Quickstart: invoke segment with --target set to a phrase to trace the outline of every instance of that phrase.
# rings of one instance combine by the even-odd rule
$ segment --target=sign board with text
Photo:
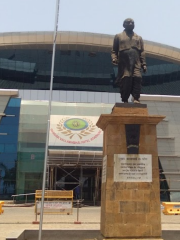
[[[72,201],[45,201],[44,204],[44,212],[47,213],[71,213],[72,211]],[[37,202],[37,213],[40,213],[41,206],[41,202]]]
[[[114,182],[152,182],[152,155],[148,154],[114,154]]]

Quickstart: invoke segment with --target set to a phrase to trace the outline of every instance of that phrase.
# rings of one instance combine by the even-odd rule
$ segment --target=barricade
[[[162,210],[163,214],[168,215],[180,215],[180,202],[162,202],[162,204],[164,207],[163,212]]]
[[[2,208],[3,204],[4,206],[4,201],[0,201],[0,214],[4,212],[4,210]]]
[[[66,215],[72,214],[73,210],[73,192],[72,190],[68,191],[64,190],[45,190],[44,201],[44,208],[43,212],[46,214],[68,214]],[[36,190],[35,197],[35,206],[36,222],[37,220],[37,215],[40,214],[41,206],[42,190]]]

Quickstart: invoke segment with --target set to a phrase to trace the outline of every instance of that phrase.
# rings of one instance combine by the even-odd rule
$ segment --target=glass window
[[[119,92],[118,87],[114,85],[115,79],[117,75],[117,68],[111,64],[111,59],[110,52],[96,52],[77,50],[62,50],[56,49],[56,55],[53,90],[71,90],[86,91],[109,92]],[[2,66],[0,68],[0,88],[9,88],[24,89],[30,89],[49,90],[49,86],[51,67],[52,51],[41,49],[17,49],[13,50],[5,49],[0,52],[0,62],[2,62]],[[154,58],[147,57],[148,72],[143,77],[143,82],[142,93],[147,94],[160,94],[179,95],[180,69],[180,65]],[[14,107],[19,105],[18,100],[11,99],[9,105]]]
[[[15,144],[5,144],[5,152],[9,152],[16,153],[17,151],[17,143]]]
[[[0,155],[3,151],[4,153],[4,144],[0,144]]]
[[[0,185],[0,194],[6,196],[6,200],[9,197],[11,200],[11,195],[15,193],[16,179],[16,171],[17,153],[18,135],[19,115],[20,109],[21,99],[11,98],[7,104],[7,106],[4,112],[8,115],[12,115],[11,117],[9,116],[3,117],[0,122],[0,133],[7,133],[7,135],[0,135],[0,180],[1,178]]]

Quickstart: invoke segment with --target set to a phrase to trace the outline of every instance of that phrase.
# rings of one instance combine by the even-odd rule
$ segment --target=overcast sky
[[[179,12],[180,6],[180,0],[60,0],[59,31],[76,31],[100,33],[115,35],[123,30],[122,24],[125,18],[132,17],[135,22],[135,32],[146,40],[157,42],[180,48],[180,16]],[[0,18],[0,32],[12,32],[35,31],[53,31],[54,29],[55,14],[56,0],[0,0],[0,7],[1,11]]]

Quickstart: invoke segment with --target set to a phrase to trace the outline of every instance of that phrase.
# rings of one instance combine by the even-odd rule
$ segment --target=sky
[[[60,0],[60,7],[58,31],[70,31],[87,32],[100,33],[114,35],[123,31],[123,21],[127,18],[133,18],[135,22],[135,27],[134,31],[145,40],[156,42],[179,48],[180,48],[180,20],[179,16],[180,0]],[[0,18],[0,33],[7,32],[54,31],[56,0],[0,0],[0,7],[1,11]]]

